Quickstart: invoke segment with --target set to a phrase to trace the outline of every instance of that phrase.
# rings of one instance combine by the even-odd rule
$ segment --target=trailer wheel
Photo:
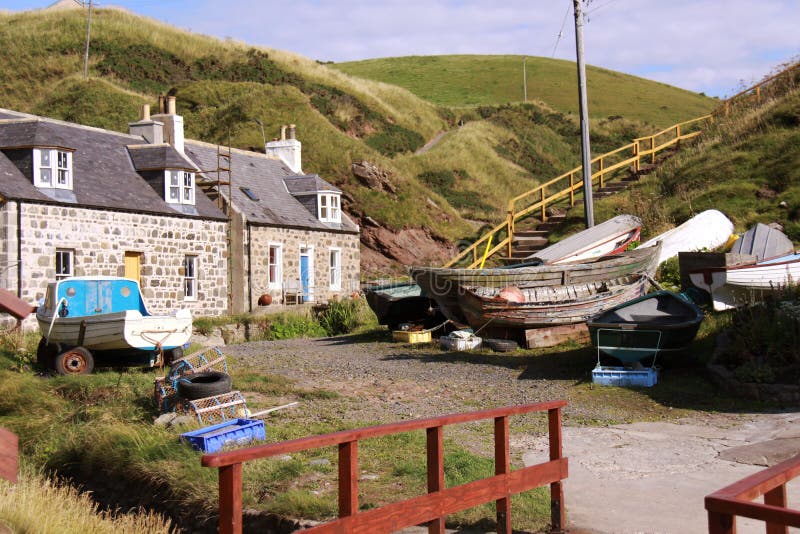
[[[178,381],[177,388],[177,392],[179,397],[189,400],[199,399],[229,393],[232,388],[231,376],[223,372],[211,371],[191,374],[182,376]]]
[[[54,367],[57,373],[61,375],[67,375],[90,374],[94,367],[94,359],[90,351],[83,347],[74,347],[60,354],[55,357]]]
[[[46,338],[42,338],[38,345],[36,354],[37,356],[37,363],[45,369],[52,369],[54,365],[54,361],[57,355],[61,353],[62,349],[60,344],[56,342],[49,343]]]

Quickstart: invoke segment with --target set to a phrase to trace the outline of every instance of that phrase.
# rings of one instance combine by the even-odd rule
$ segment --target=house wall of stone
[[[16,202],[8,202],[0,206],[0,287],[17,294],[18,286],[18,273],[17,269],[18,259],[17,255],[18,251],[17,236],[17,215],[18,211]]]
[[[124,252],[140,252],[140,273],[142,293],[149,311],[156,314],[179,308],[190,309],[194,315],[219,315],[227,312],[228,296],[226,222],[143,214],[126,213],[70,207],[23,203],[21,207],[21,222],[22,300],[35,304],[45,294],[47,283],[55,279],[55,249],[69,249],[74,251],[74,276],[125,276]],[[198,259],[198,294],[195,300],[184,299],[184,259],[185,255],[196,255]],[[3,208],[5,222],[16,217],[10,203]],[[15,227],[13,239],[9,228],[4,242],[8,248],[17,236]],[[23,326],[32,326],[36,323],[29,318]],[[8,289],[16,292],[16,285],[7,285]],[[12,282],[7,272],[5,281]],[[16,255],[10,250],[7,255]]]
[[[282,281],[300,280],[300,247],[313,247],[313,271],[314,275],[313,294],[313,301],[320,303],[336,298],[346,296],[358,290],[360,286],[360,260],[359,235],[320,231],[250,226],[251,285],[251,303],[253,311],[258,308],[257,301],[262,294],[270,294],[273,298],[273,303],[281,303],[282,287],[272,288],[268,287],[268,263],[269,245],[274,244],[282,245]],[[329,254],[332,248],[341,249],[341,288],[337,290],[331,289],[329,282],[330,278]]]

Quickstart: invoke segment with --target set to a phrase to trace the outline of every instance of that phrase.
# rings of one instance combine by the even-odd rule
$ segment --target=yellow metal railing
[[[725,100],[713,113],[674,125],[652,135],[634,139],[631,143],[592,159],[592,185],[598,184],[600,188],[604,187],[606,180],[614,176],[619,170],[632,168],[635,173],[640,170],[642,161],[654,163],[659,152],[699,135],[701,131],[697,128],[702,122],[713,121],[714,116],[722,114],[728,115],[733,106],[750,103],[760,104],[777,89],[786,91],[796,84],[797,79],[789,76],[800,76],[800,63],[796,63]],[[486,259],[502,251],[511,256],[516,222],[538,211],[542,222],[547,221],[547,207],[568,197],[571,206],[575,205],[575,193],[583,189],[582,167],[576,168],[509,200],[506,220],[493,228],[443,266],[451,267],[463,261],[468,260],[467,268],[474,268],[484,264]],[[777,83],[786,79],[790,82],[784,87]],[[478,253],[481,246],[485,247],[483,254]],[[497,243],[492,247],[493,239]]]
[[[538,211],[542,222],[547,220],[546,208],[568,197],[571,206],[575,204],[575,194],[583,189],[582,168],[577,167],[533,189],[512,198],[509,202],[506,220],[493,228],[447,263],[443,267],[451,267],[466,259],[469,263],[466,268],[474,268],[487,258],[504,250],[510,257],[516,222]],[[592,183],[604,188],[606,180],[621,170],[631,168],[637,171],[641,168],[642,161],[654,162],[658,153],[680,142],[698,136],[701,131],[693,129],[700,123],[711,119],[711,114],[681,123],[651,135],[635,139],[630,143],[592,159]],[[481,255],[478,250],[492,239],[496,240],[496,244]]]

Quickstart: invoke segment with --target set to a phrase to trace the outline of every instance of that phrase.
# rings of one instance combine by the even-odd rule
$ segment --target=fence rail
[[[245,462],[290,453],[332,446],[338,446],[338,519],[306,530],[315,533],[372,533],[393,532],[406,527],[427,523],[429,533],[443,534],[446,515],[491,501],[497,502],[497,534],[511,534],[511,495],[550,484],[551,522],[554,530],[563,531],[565,527],[564,503],[562,481],[568,475],[568,459],[563,457],[562,442],[561,410],[566,404],[565,400],[507,407],[383,425],[304,438],[232,451],[203,455],[202,466],[219,468],[219,533],[224,534],[242,533],[242,467]],[[366,511],[359,511],[359,494],[358,444],[361,440],[407,432],[426,430],[427,494]],[[449,488],[445,488],[443,428],[449,425],[494,419],[495,461],[495,476]],[[534,412],[548,412],[549,461],[512,471],[510,467],[509,438],[509,417]]]
[[[747,517],[765,522],[765,534],[788,534],[788,526],[800,527],[800,511],[787,508],[786,483],[800,475],[800,455],[747,477],[716,492],[705,497],[705,507],[708,512],[708,534],[736,534],[736,516]],[[764,500],[763,504],[751,501],[762,496]]]

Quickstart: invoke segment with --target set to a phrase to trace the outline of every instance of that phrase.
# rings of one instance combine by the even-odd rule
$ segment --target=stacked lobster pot
[[[248,414],[245,400],[240,392],[232,389],[232,384],[228,369],[226,358],[219,348],[214,348],[201,352],[173,361],[166,376],[156,379],[154,386],[154,397],[161,413],[175,412],[196,417],[200,424],[211,424],[244,417]]]

